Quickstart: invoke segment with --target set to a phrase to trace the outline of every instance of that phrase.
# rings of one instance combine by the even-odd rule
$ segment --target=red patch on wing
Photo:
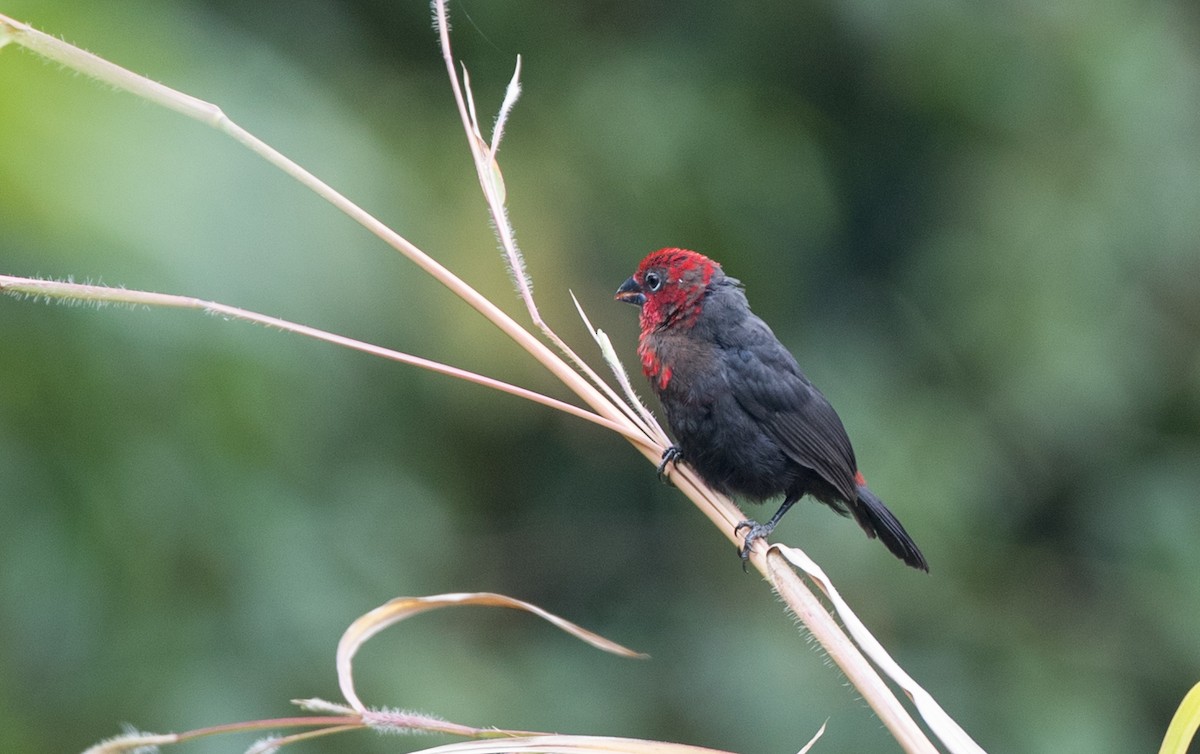
[[[862,486],[867,486],[867,483],[864,477],[860,471],[855,471],[855,481],[857,485]]]

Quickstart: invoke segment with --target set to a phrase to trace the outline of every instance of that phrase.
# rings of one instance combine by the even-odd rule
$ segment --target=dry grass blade
[[[336,659],[339,684],[345,698],[354,709],[361,712],[366,709],[357,695],[353,684],[352,659],[362,644],[384,629],[410,617],[430,610],[455,606],[478,606],[512,608],[529,612],[542,618],[575,637],[605,651],[628,657],[643,658],[647,655],[633,651],[527,602],[495,593],[452,593],[425,597],[400,597],[390,601],[355,620],[345,632],[338,644]]]
[[[486,173],[481,171],[480,177],[490,201],[493,200],[502,206],[506,200],[506,190],[499,164],[494,155],[495,151],[482,134],[476,113],[469,73],[464,63],[462,69],[462,77],[469,117],[472,152],[476,159],[486,163]],[[528,285],[528,277],[522,273],[519,285]],[[494,132],[493,145],[498,146],[500,132]],[[519,61],[517,68],[519,73]]]
[[[246,750],[246,754],[274,754],[284,746],[359,729],[361,725],[345,725],[343,726],[331,726],[284,736],[269,736],[254,743]]]
[[[653,447],[643,434],[623,424],[540,393],[473,372],[267,315],[236,307],[192,297],[87,284],[0,275],[0,294],[80,304],[103,305],[143,305],[153,307],[195,310],[214,315],[258,324],[341,346],[477,384],[533,401],[592,422],[625,436],[633,442]]]
[[[511,752],[527,752],[544,754],[730,754],[724,751],[675,743],[626,738],[591,736],[559,735],[539,735],[496,740],[468,741],[424,749],[413,754],[507,754]]]
[[[670,440],[649,411],[641,401],[632,387],[627,373],[608,337],[604,332],[594,327],[579,301],[572,291],[571,295],[578,313],[586,328],[600,348],[602,356],[617,380],[624,394],[624,400],[605,382],[597,378],[593,381],[618,405],[625,409],[625,413],[650,437],[657,441],[665,447],[670,444]]]
[[[808,754],[819,740],[825,733],[828,722],[827,720],[826,722],[822,724],[813,737],[797,754]]]
[[[790,562],[812,578],[827,596],[850,635],[876,666],[891,678],[906,692],[925,721],[937,737],[955,754],[984,754],[984,750],[942,709],[938,703],[897,664],[846,603],[820,567],[799,549],[778,545],[772,547]]]

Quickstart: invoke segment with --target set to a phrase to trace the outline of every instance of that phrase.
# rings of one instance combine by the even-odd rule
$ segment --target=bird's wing
[[[857,499],[856,462],[851,444],[840,418],[826,399],[804,375],[792,357],[778,341],[764,322],[752,316],[743,326],[736,346],[730,344],[723,350],[732,378],[730,383],[738,403],[776,439],[785,453],[797,463],[815,471],[848,501]]]

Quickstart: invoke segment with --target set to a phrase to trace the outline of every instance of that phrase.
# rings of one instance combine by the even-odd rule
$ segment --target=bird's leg
[[[749,556],[750,550],[754,542],[760,539],[764,539],[771,534],[781,518],[799,498],[798,497],[788,496],[768,522],[761,524],[753,520],[748,519],[738,523],[734,530],[735,536],[745,528],[746,532],[742,547],[738,550],[744,566]]]
[[[669,481],[666,477],[667,467],[677,461],[682,457],[682,451],[675,445],[671,445],[664,450],[661,459],[661,461],[657,468],[657,475],[660,481],[665,484]]]

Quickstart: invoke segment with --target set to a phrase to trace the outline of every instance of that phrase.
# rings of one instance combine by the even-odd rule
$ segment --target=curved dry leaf
[[[505,754],[520,752],[544,754],[731,754],[725,751],[674,743],[625,738],[593,736],[557,735],[540,735],[500,739],[467,741],[420,750],[413,754]]]
[[[878,668],[896,682],[907,694],[928,726],[953,754],[985,754],[984,750],[940,707],[938,703],[897,664],[846,603],[820,567],[799,549],[776,544],[771,548],[779,551],[786,559],[814,580],[830,600],[851,637]]]
[[[355,692],[352,674],[352,659],[362,644],[380,631],[413,615],[444,607],[469,605],[518,609],[535,614],[575,637],[601,650],[626,657],[644,658],[648,656],[633,651],[527,602],[495,593],[451,593],[424,597],[401,597],[394,599],[356,619],[347,629],[339,641],[336,656],[337,670],[340,688],[345,698],[355,710],[362,712],[366,709]]]

